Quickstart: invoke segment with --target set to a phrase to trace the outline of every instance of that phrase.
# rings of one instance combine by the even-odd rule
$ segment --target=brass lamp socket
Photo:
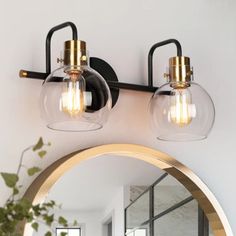
[[[86,42],[78,40],[69,40],[64,43],[64,59],[63,61],[65,66],[75,66],[76,69],[76,66],[83,66],[88,65],[88,60],[86,50]]]
[[[192,73],[191,67],[190,64],[190,58],[188,57],[180,56],[182,57],[177,56],[169,59],[169,80],[172,87],[179,88],[184,88],[189,86],[189,82],[191,81]]]

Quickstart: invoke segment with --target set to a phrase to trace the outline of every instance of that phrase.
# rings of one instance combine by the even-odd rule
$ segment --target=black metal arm
[[[71,27],[72,31],[72,34],[73,40],[78,40],[78,34],[77,29],[75,24],[71,22],[66,22],[52,28],[48,33],[46,39],[46,74],[50,74],[51,72],[51,40],[53,33],[57,31],[66,27]]]
[[[109,87],[115,89],[123,89],[139,91],[148,92],[154,93],[158,88],[153,86],[153,55],[155,50],[159,47],[169,44],[174,43],[177,48],[177,56],[182,56],[182,51],[181,44],[175,39],[170,39],[154,44],[151,48],[148,55],[148,85],[141,85],[126,83],[119,82],[115,73],[112,68],[112,74],[106,73],[108,68],[110,71],[111,66],[103,60],[97,58],[93,58],[94,63],[92,63],[91,67],[98,71],[105,79]],[[57,31],[66,27],[71,27],[73,40],[78,40],[78,34],[77,29],[74,23],[70,22],[66,22],[52,28],[48,33],[46,39],[46,73],[22,70],[20,72],[20,77],[38,79],[45,80],[51,72],[51,40],[53,33]],[[103,64],[97,68],[101,61],[103,61]],[[61,81],[56,78],[55,81]],[[168,92],[164,93],[164,94],[168,95]]]
[[[116,81],[108,81],[110,80],[106,81],[109,87],[112,88],[124,89],[136,91],[140,91],[153,93],[158,89],[157,87],[153,87],[142,85],[132,84],[128,83],[124,83]]]
[[[46,39],[46,71],[45,73],[41,72],[28,71],[24,70],[20,70],[19,75],[20,77],[27,78],[37,79],[41,80],[45,80],[47,77],[51,72],[51,40],[53,33],[57,31],[66,27],[71,27],[72,31],[72,39],[74,40],[78,40],[78,33],[77,28],[75,24],[71,22],[66,22],[53,27],[48,33]]]
[[[181,45],[179,41],[175,39],[170,39],[154,44],[151,48],[148,55],[148,86],[153,87],[153,55],[155,50],[160,47],[164,46],[168,44],[174,43],[176,45],[177,49],[177,56],[182,56],[182,49]]]

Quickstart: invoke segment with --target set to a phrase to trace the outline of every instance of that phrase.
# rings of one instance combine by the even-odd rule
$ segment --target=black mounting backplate
[[[102,59],[95,57],[90,57],[90,67],[91,67],[96,71],[107,81],[114,81],[118,82],[118,78],[115,72],[111,66],[105,61]],[[118,99],[119,95],[119,89],[117,88],[110,88],[112,99],[112,106],[113,108]]]

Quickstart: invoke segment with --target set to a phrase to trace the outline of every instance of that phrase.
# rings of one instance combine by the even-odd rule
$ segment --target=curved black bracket
[[[123,89],[139,91],[154,93],[158,88],[153,86],[153,57],[154,51],[158,48],[172,43],[176,45],[177,51],[177,56],[182,56],[182,50],[181,45],[178,40],[174,39],[169,39],[164,41],[154,44],[149,51],[148,56],[148,85],[142,85],[125,83],[119,82],[117,76],[115,72],[109,64],[103,60],[98,58],[91,58],[90,66],[97,71],[103,76],[111,90],[113,101],[113,107],[117,101],[119,94],[119,89]],[[31,78],[36,79],[45,80],[51,72],[51,40],[53,33],[57,31],[66,27],[70,27],[72,30],[72,36],[73,40],[78,40],[78,34],[77,29],[75,24],[71,22],[66,22],[53,27],[48,33],[46,39],[46,72],[44,73],[31,71],[21,70],[20,73],[20,77],[27,78]],[[163,95],[169,95],[169,92],[164,91]],[[60,81],[60,78],[55,78],[55,82],[56,80]]]
[[[60,24],[56,26],[51,29],[50,30],[47,35],[46,40],[46,73],[49,74],[51,73],[51,40],[53,33],[57,31],[66,27],[71,27],[72,31],[72,36],[73,40],[78,40],[78,35],[77,28],[75,24],[71,22],[66,22],[61,24]]]
[[[179,41],[175,39],[170,39],[154,44],[149,51],[148,56],[148,86],[153,87],[153,55],[155,50],[160,47],[173,43],[176,45],[177,49],[177,56],[182,56],[182,49],[181,45]]]

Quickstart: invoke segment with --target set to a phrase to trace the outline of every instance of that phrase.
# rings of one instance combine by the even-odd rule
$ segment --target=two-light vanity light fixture
[[[118,82],[117,76],[111,66],[103,60],[95,57],[88,58],[85,42],[78,40],[77,28],[72,22],[66,22],[55,27],[50,30],[47,36],[46,43],[46,73],[42,73],[22,70],[20,72],[20,77],[40,79],[44,80],[41,94],[40,103],[42,116],[46,122],[48,128],[65,131],[88,131],[101,129],[108,118],[111,108],[116,104],[119,94],[119,89],[124,89],[141,91],[154,93],[149,103],[150,121],[153,129],[158,139],[174,141],[181,141],[198,140],[206,138],[212,127],[214,122],[215,112],[214,105],[208,93],[199,85],[193,81],[193,73],[190,63],[190,58],[182,56],[182,51],[180,43],[174,39],[170,39],[156,44],[151,47],[148,56],[148,86]],[[168,82],[159,88],[153,86],[153,54],[156,48],[173,43],[175,44],[177,48],[177,56],[170,58],[169,63],[169,73],[164,75]],[[51,73],[51,38],[54,32],[68,26],[72,28],[73,39],[65,42],[64,47],[64,57],[57,60],[63,65]]]

